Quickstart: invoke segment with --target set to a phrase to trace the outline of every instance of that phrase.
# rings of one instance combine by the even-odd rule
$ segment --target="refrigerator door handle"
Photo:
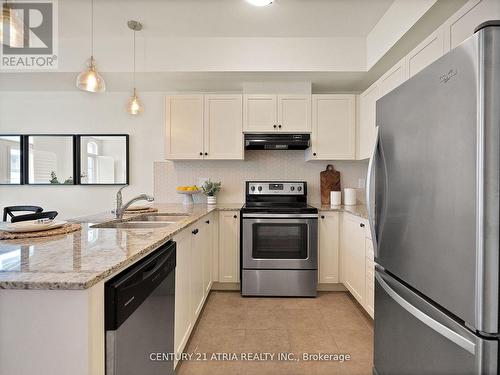
[[[377,272],[375,276],[380,285],[389,296],[404,309],[420,321],[452,342],[466,350],[474,356],[476,352],[476,344],[473,342],[440,323],[415,307],[403,298],[386,283],[380,275]]]
[[[379,139],[379,128],[377,125],[376,130],[374,146],[372,154],[369,160],[367,175],[366,186],[365,193],[366,191],[366,198],[368,218],[370,229],[373,245],[374,255],[376,259],[378,255],[377,238],[377,233],[375,223],[375,206],[373,201],[372,203],[372,198],[374,198],[374,180],[374,169],[376,165],[376,156],[378,147]]]

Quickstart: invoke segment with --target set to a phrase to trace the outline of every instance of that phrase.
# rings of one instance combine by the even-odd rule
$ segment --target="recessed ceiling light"
[[[273,0],[246,0],[246,1],[255,6],[266,6],[272,4]]]

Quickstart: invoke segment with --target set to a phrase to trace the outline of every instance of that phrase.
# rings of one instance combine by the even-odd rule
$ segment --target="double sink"
[[[103,228],[126,229],[141,229],[160,228],[164,228],[186,219],[190,214],[155,213],[157,214],[147,214],[135,216],[131,218],[107,222],[93,225],[92,228]]]

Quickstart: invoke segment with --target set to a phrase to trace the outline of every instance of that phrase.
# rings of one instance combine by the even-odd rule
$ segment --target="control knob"
[[[291,191],[294,191],[295,189],[294,185],[293,187],[292,185],[290,188]]]
[[[251,186],[250,190],[251,188],[251,191],[255,191],[255,186]]]
[[[299,192],[302,191],[302,187],[300,185],[297,189]]]
[[[259,192],[262,191],[262,186],[259,186],[258,189]]]

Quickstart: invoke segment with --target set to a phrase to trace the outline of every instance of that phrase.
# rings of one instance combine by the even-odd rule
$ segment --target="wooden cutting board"
[[[330,164],[326,166],[326,170],[321,172],[320,175],[321,202],[322,205],[330,205],[330,191],[340,191],[341,189],[340,176],[340,172],[335,170],[333,165]]]

